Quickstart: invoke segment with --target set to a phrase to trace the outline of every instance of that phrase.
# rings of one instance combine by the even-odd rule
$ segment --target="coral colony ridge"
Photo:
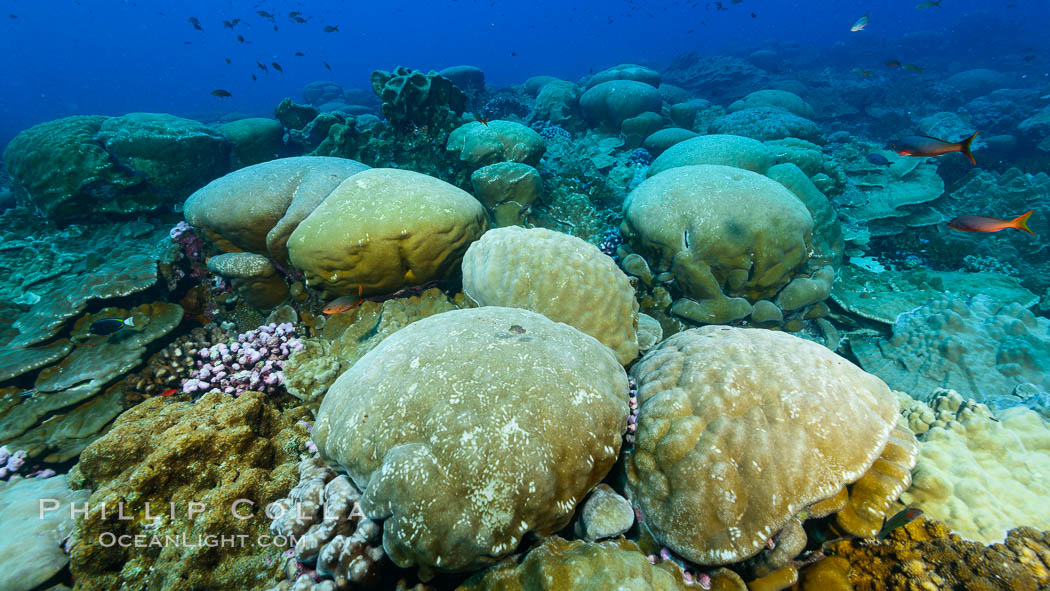
[[[0,125],[0,587],[2,591],[690,590],[1050,590],[1050,61],[1043,2],[954,0],[856,3],[747,1],[554,5],[462,1],[383,6],[227,3],[207,6],[77,3],[50,11],[14,2],[0,27],[11,59]],[[63,64],[95,52],[81,72]]]

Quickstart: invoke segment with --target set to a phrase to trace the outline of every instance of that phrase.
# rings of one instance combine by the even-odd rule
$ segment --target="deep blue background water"
[[[483,68],[491,85],[510,85],[541,73],[573,79],[624,61],[660,66],[686,50],[711,54],[786,42],[817,48],[838,48],[827,55],[828,66],[865,68],[885,60],[885,47],[923,30],[943,35],[944,45],[931,55],[909,57],[903,61],[942,65],[945,70],[995,66],[1000,55],[1050,51],[1045,32],[1050,0],[944,0],[942,9],[915,10],[918,0],[826,1],[745,0],[716,12],[713,2],[594,2],[567,4],[557,0],[521,2],[478,0],[391,2],[166,2],[90,0],[75,2],[6,1],[0,15],[0,49],[5,63],[0,81],[0,147],[20,130],[39,122],[74,114],[121,114],[134,111],[154,111],[204,117],[230,111],[266,116],[285,95],[298,99],[300,87],[313,80],[333,80],[347,87],[367,87],[370,71],[404,65],[425,70],[466,63]],[[835,63],[844,49],[853,55],[871,50],[870,64]],[[862,33],[849,33],[850,24],[869,11],[872,24]],[[282,64],[285,73],[259,71],[255,62]],[[233,99],[212,98],[209,91],[219,88],[232,92]],[[297,25],[286,17],[295,9],[310,21]],[[256,9],[276,14],[275,24],[255,14]],[[235,18],[243,19],[233,31],[220,23]],[[324,25],[339,25],[339,33],[323,33]],[[203,31],[193,29],[189,17],[199,18]],[[1042,56],[1032,67],[1046,69]],[[242,34],[250,43],[238,43],[235,35]]]

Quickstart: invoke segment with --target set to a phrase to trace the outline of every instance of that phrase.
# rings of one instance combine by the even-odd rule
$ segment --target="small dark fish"
[[[751,13],[750,14],[751,18],[757,18],[757,14],[753,12]]]
[[[261,63],[257,61],[257,65],[260,69],[264,71],[268,71],[268,69],[266,65]]]
[[[891,59],[886,62],[886,66],[889,67],[901,67],[902,65],[900,61],[895,59]]]
[[[957,217],[948,222],[949,227],[959,231],[975,233],[986,233],[997,232],[1006,228],[1013,228],[1024,231],[1034,236],[1035,234],[1027,227],[1027,221],[1035,210],[1031,210],[1011,220],[1007,220],[991,217],[967,215]]]
[[[1038,57],[1034,54],[1028,54],[1023,57],[1022,60],[1026,62],[1030,62],[1036,59]]]
[[[237,35],[237,40],[242,43],[246,42],[245,41],[245,37],[244,39],[243,35]]]
[[[275,25],[273,25],[273,29],[274,31],[278,31],[278,27],[275,23]]]
[[[854,69],[853,68],[852,72],[858,75],[865,77],[865,78],[870,77],[873,71],[872,70]]]
[[[134,327],[134,322],[133,317],[122,318],[116,317],[109,317],[96,320],[90,325],[88,332],[89,334],[105,336],[111,335],[127,327]]]
[[[203,30],[199,20],[195,17],[190,17],[188,20],[193,27],[194,28],[199,31]]]
[[[912,71],[920,73],[924,71],[924,68],[918,66],[913,64],[906,64],[901,65],[902,70]]]
[[[251,77],[253,81],[257,81],[257,78],[255,74],[252,74]]]
[[[225,58],[225,62],[228,64],[231,64],[232,62],[230,58]]]
[[[233,96],[229,91],[222,89],[217,89],[212,91],[211,91],[210,95],[222,98],[229,98]]]
[[[917,508],[909,508],[899,512],[887,520],[884,516],[882,527],[875,537],[880,540],[887,538],[885,537],[894,530],[909,523],[922,516],[923,512]]]
[[[527,331],[521,326],[516,324],[511,326],[508,330],[513,333],[518,334],[523,334]]]
[[[283,68],[276,62],[271,62],[271,66],[277,71],[283,73]]]
[[[878,165],[883,166],[889,165],[890,163],[888,159],[882,155],[877,153],[870,153],[866,158],[868,162]]]
[[[332,70],[331,66],[326,62],[324,60],[322,63],[326,69],[331,70]]]
[[[183,41],[184,45],[190,45],[193,43],[190,41]]]
[[[902,156],[935,157],[951,152],[961,152],[976,166],[976,162],[971,153],[971,144],[979,132],[975,132],[974,134],[959,142],[948,142],[942,139],[920,135],[903,137],[892,144],[891,149]]]
[[[11,19],[17,19],[18,17],[17,15],[13,13],[9,13],[8,16]]]
[[[511,52],[511,56],[517,56],[517,54],[516,50],[512,50]]]
[[[274,19],[274,15],[265,11],[260,10],[256,10],[256,14],[264,18],[270,19]]]
[[[329,25],[324,27],[324,32],[328,33],[335,32],[339,32],[338,25],[332,26],[334,25]]]
[[[287,16],[290,18],[294,18],[299,16],[303,13],[300,11],[290,11]]]
[[[241,19],[233,19],[232,21],[230,20],[223,20],[222,22],[224,26],[231,29],[235,27],[240,20]]]
[[[300,57],[305,56],[305,54],[300,51],[296,51],[294,55]]]
[[[864,30],[870,23],[870,13],[868,13],[858,19],[851,27],[850,32],[858,32]]]
[[[298,16],[293,18],[294,22],[301,24],[303,24],[307,23],[307,19]]]
[[[925,10],[934,7],[941,7],[941,2],[944,0],[927,0],[919,3],[916,7],[916,9],[921,10]]]

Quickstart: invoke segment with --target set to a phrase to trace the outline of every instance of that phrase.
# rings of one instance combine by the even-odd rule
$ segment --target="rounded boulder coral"
[[[809,257],[814,220],[805,205],[784,186],[759,174],[733,167],[714,165],[696,165],[670,169],[645,181],[629,194],[624,207],[625,220],[621,228],[634,248],[645,255],[656,272],[671,271],[686,297],[701,303],[724,301],[728,298],[745,299],[744,304],[771,297],[787,284]],[[711,323],[729,320],[725,318],[710,318]]]
[[[551,534],[568,525],[577,503],[603,478],[616,461],[629,412],[627,376],[610,351],[593,338],[534,312],[509,308],[487,307],[447,312],[418,321],[389,336],[340,377],[328,391],[319,410],[312,436],[323,456],[340,464],[363,491],[361,505],[366,517],[383,522],[383,547],[399,567],[420,566],[424,577],[435,570],[458,572],[475,570],[513,552],[526,533]]]
[[[819,345],[775,330],[706,327],[677,333],[649,352],[631,371],[638,384],[639,413],[636,446],[627,461],[627,490],[656,540],[698,564],[726,564],[752,557],[801,509],[843,493],[844,486],[863,477],[886,447],[897,419],[898,400],[883,382]]]
[[[614,351],[619,363],[628,364],[638,353],[636,330],[638,306],[630,281],[614,262],[593,245],[573,236],[541,228],[508,227],[489,231],[469,248],[463,260],[463,291],[479,305],[521,308],[540,313],[557,322],[564,322],[594,337]]]
[[[468,193],[439,179],[411,171],[395,169],[373,169],[356,174],[339,185],[292,233],[288,242],[289,256],[293,265],[304,273],[308,283],[334,295],[387,294],[410,285],[418,285],[442,278],[457,265],[469,244],[487,229],[487,215],[483,205]]]

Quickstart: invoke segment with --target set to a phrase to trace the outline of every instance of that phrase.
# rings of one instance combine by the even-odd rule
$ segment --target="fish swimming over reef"
[[[88,330],[88,334],[107,336],[115,333],[127,327],[134,327],[134,317],[121,318],[114,317],[100,319],[92,322]]]
[[[971,215],[959,216],[947,222],[949,227],[959,231],[975,233],[988,233],[997,232],[1006,228],[1013,228],[1024,231],[1034,236],[1034,232],[1028,228],[1027,221],[1035,210],[1031,210],[1013,219],[1007,220],[991,217]]]
[[[923,515],[922,510],[917,508],[909,508],[901,511],[896,514],[887,520],[884,516],[882,526],[875,537],[880,540],[887,538],[885,537],[894,530],[907,524]]]
[[[268,71],[268,69],[266,65],[261,63],[257,61],[257,65],[260,69],[264,71]]]
[[[865,159],[870,163],[883,166],[888,166],[890,163],[888,159],[884,156],[878,153],[870,153]]]
[[[870,13],[868,13],[858,19],[851,27],[850,32],[858,32],[863,30],[869,25],[870,21]]]
[[[332,315],[347,311],[357,307],[362,303],[363,299],[361,295],[363,287],[359,285],[359,292],[357,296],[351,295],[338,297],[331,301],[322,309],[322,313],[326,315]]]
[[[976,166],[976,162],[971,153],[971,144],[979,132],[975,132],[974,134],[959,142],[949,142],[945,140],[929,136],[920,135],[912,136],[906,136],[894,142],[890,147],[894,151],[903,156],[932,157],[940,156],[950,152],[961,152]]]
[[[324,27],[324,32],[328,33],[335,32],[339,32],[338,25],[332,26],[334,25],[329,25]]]
[[[195,17],[191,17],[187,20],[196,30],[201,31],[203,30],[199,20]]]
[[[323,61],[322,63],[327,70],[331,71],[332,69],[330,65],[327,62]]]
[[[277,71],[283,73],[283,68],[276,62],[271,62],[271,66]]]

